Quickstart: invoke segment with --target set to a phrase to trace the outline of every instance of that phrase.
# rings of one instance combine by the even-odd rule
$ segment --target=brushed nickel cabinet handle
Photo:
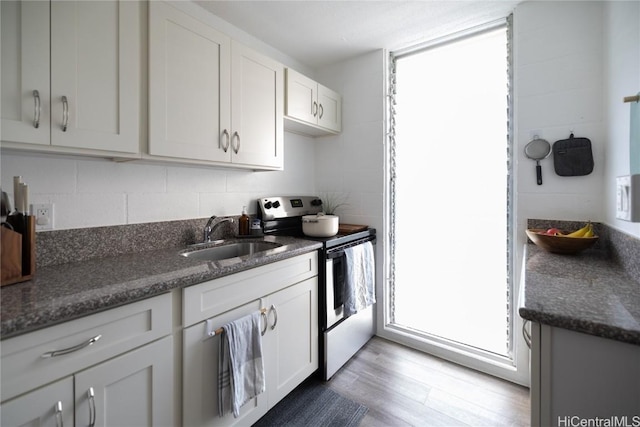
[[[272,330],[274,330],[278,322],[278,317],[277,310],[275,306],[276,305],[271,305],[270,310],[269,308],[269,313],[273,312],[274,316],[274,321],[270,328]]]
[[[219,148],[223,147],[222,148],[225,153],[226,153],[229,147],[230,143],[230,137],[229,133],[227,129],[224,129],[221,137],[219,143]],[[226,143],[224,145],[222,142],[223,136],[224,138]]]
[[[69,110],[68,101],[66,96],[62,96],[63,112],[62,131],[66,133],[68,125],[69,117]]]
[[[317,102],[314,101],[313,103],[312,114],[315,118],[317,116],[318,112],[318,106]]]
[[[94,390],[91,386],[88,390],[87,394],[89,402],[89,426],[91,427],[95,427],[96,419],[96,414],[95,397]]]
[[[56,423],[56,427],[63,427],[62,405],[62,404],[61,400],[60,402],[59,400],[54,407],[55,413]]]
[[[238,132],[236,130],[233,135],[232,142],[233,144],[233,140],[235,140],[237,141],[237,145],[234,145],[232,144],[234,150],[235,154],[238,154],[240,147],[240,137]]]
[[[39,128],[40,119],[41,103],[40,99],[39,92],[38,90],[33,90],[34,104],[34,118],[33,125],[35,129]]]
[[[323,108],[322,104],[319,104],[319,118],[322,119],[323,115]]]
[[[261,332],[261,336],[264,336],[267,330],[268,326],[268,318],[266,312],[267,311],[261,311],[261,318],[263,319],[264,325],[264,326]]]
[[[75,346],[64,349],[47,352],[41,355],[41,358],[51,358],[64,355],[78,351],[87,347],[93,344],[101,338],[101,335],[98,335],[82,343]]]

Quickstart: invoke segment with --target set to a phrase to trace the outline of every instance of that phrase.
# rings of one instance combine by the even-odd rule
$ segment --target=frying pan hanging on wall
[[[560,176],[582,176],[590,174],[593,170],[594,164],[591,145],[591,141],[587,138],[580,137],[576,138],[572,132],[569,138],[556,141],[553,145],[553,154],[554,166],[556,174]]]

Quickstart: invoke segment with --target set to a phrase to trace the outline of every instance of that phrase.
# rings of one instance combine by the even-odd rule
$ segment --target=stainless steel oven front
[[[343,294],[345,275],[345,269],[347,260],[344,252],[346,248],[370,242],[375,245],[375,234],[364,238],[324,250],[323,257],[324,271],[321,272],[320,286],[324,286],[320,291],[320,315],[321,335],[320,340],[322,360],[321,375],[324,380],[328,380],[375,334],[375,323],[374,306],[370,306],[365,309],[345,318],[342,298]]]

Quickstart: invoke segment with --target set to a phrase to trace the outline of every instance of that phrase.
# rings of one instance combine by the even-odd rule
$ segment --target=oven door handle
[[[336,250],[332,252],[328,252],[326,256],[327,259],[335,259],[344,256],[344,250]]]

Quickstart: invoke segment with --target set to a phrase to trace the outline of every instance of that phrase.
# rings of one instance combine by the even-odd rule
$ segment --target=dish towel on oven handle
[[[365,243],[344,249],[346,261],[345,270],[343,305],[343,313],[345,317],[356,313],[366,308],[370,305],[376,302],[375,293],[375,263],[373,250],[373,246],[371,242],[365,242]]]
[[[260,312],[255,312],[223,326],[224,332],[221,337],[218,372],[218,408],[220,417],[231,411],[237,419],[241,406],[265,390],[264,366],[262,356],[262,338],[260,328]]]

